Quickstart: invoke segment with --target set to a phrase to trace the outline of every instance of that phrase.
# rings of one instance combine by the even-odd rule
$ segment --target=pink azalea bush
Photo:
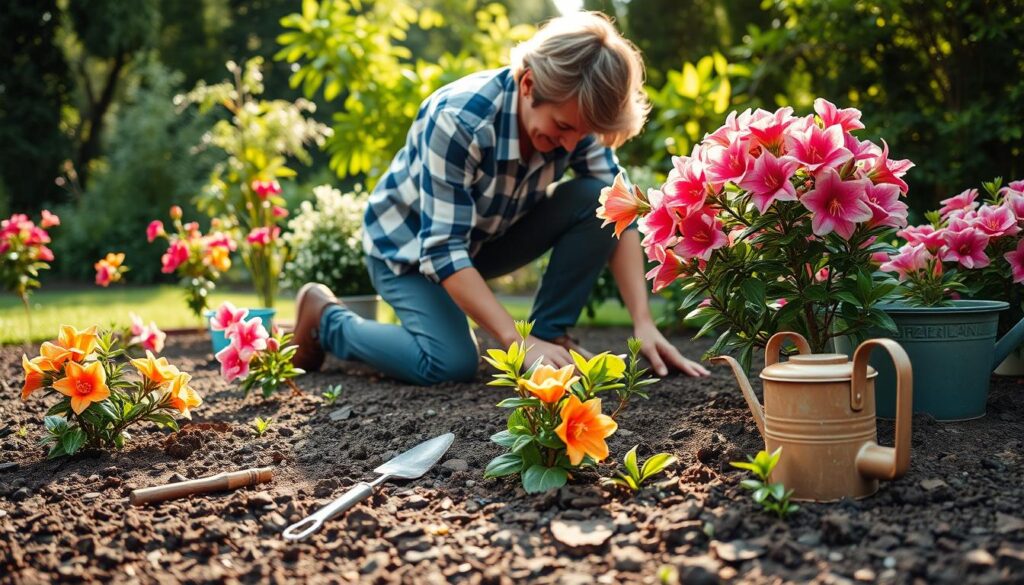
[[[159,329],[154,320],[147,325],[140,316],[132,312],[130,314],[131,324],[129,330],[129,339],[126,345],[127,348],[138,346],[145,350],[158,354],[162,352],[166,338],[166,333]]]
[[[280,387],[286,384],[295,393],[301,392],[292,379],[305,372],[293,366],[291,360],[298,346],[288,344],[293,336],[275,331],[273,335],[268,332],[258,317],[246,319],[249,310],[236,308],[231,302],[224,302],[215,312],[211,320],[211,330],[222,331],[229,342],[228,346],[216,354],[216,358],[221,365],[221,374],[229,382],[242,378],[242,387],[246,394],[256,387],[260,388],[264,397],[268,397]]]
[[[941,305],[961,296],[1006,301],[1019,309],[1021,302],[1021,289],[1018,285],[1024,282],[1024,232],[1020,229],[1024,217],[1024,181],[1013,181],[1004,187],[1000,178],[982,184],[987,197],[979,202],[979,190],[971,188],[941,201],[942,208],[926,214],[929,224],[908,227],[896,233],[906,243],[884,261],[879,270],[895,274],[902,284],[900,291],[908,303],[923,306]]]
[[[160,219],[151,221],[147,228],[147,241],[152,242],[159,238],[167,240],[168,248],[161,258],[162,266],[161,271],[166,274],[177,273],[186,292],[186,302],[197,318],[201,318],[208,305],[208,295],[212,292],[219,277],[231,267],[230,254],[237,249],[237,243],[225,232],[220,230],[220,220],[214,219],[211,223],[211,232],[206,235],[202,235],[197,222],[182,223],[182,209],[178,206],[173,206],[169,212],[175,231],[169,235]]]
[[[52,250],[47,246],[51,241],[48,229],[60,225],[60,218],[47,210],[43,210],[39,224],[34,223],[27,215],[17,213],[0,222],[0,280],[7,291],[16,294],[22,301],[27,315],[29,315],[29,296],[33,290],[38,288],[42,285],[38,279],[40,270],[48,269],[54,258]]]
[[[874,276],[873,256],[892,249],[880,237],[906,225],[907,205],[902,201],[909,188],[902,177],[914,165],[908,160],[891,160],[887,144],[858,139],[853,133],[864,128],[858,109],[840,109],[820,97],[814,103],[814,114],[798,117],[788,107],[772,112],[761,110],[730,113],[724,126],[707,135],[689,156],[672,157],[673,168],[664,184],[645,193],[619,179],[602,194],[598,216],[616,225],[616,232],[637,219],[646,255],[656,266],[647,274],[656,292],[680,280],[686,294],[684,308],[700,305],[689,315],[707,320],[698,337],[716,328],[723,331],[707,354],[713,355],[738,349],[742,363],[749,364],[751,353],[778,330],[794,330],[804,334],[815,351],[822,351],[831,337],[850,334],[873,326],[892,327],[890,318],[872,306],[895,287],[890,277]]]

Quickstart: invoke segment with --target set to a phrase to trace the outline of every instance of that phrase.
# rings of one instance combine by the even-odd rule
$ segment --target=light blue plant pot
[[[229,341],[225,336],[223,331],[212,331],[210,323],[216,311],[209,310],[204,313],[207,320],[209,333],[211,338],[214,355],[229,346]],[[248,313],[245,319],[248,320],[254,317],[258,317],[268,332],[272,332],[273,320],[276,310],[271,308],[262,308],[258,309],[248,309]]]

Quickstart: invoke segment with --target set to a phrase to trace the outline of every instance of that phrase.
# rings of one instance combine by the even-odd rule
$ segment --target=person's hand
[[[652,323],[636,324],[633,335],[641,339],[641,352],[651,364],[655,374],[659,376],[664,376],[668,374],[667,364],[693,377],[702,377],[707,376],[711,373],[698,362],[685,357],[665,338],[655,325]]]
[[[529,348],[524,363],[524,367],[529,368],[539,358],[543,358],[543,363],[550,365],[556,368],[560,368],[574,363],[567,349],[560,345],[539,339],[531,335],[526,339],[526,346]]]

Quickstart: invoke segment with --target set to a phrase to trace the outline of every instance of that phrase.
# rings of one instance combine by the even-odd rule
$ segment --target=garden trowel
[[[452,444],[455,438],[454,434],[448,433],[421,443],[389,460],[373,470],[381,476],[370,483],[360,482],[354,486],[342,496],[308,517],[286,528],[283,534],[285,539],[293,541],[302,540],[321,528],[324,522],[349,509],[372,494],[374,488],[390,478],[409,479],[417,479],[426,473],[446,452]]]

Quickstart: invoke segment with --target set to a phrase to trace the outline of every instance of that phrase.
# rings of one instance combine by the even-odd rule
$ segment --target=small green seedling
[[[252,426],[254,430],[256,435],[261,437],[270,427],[272,423],[272,419],[270,418],[264,419],[260,417],[256,417],[252,422]]]
[[[782,447],[780,447],[770,454],[762,449],[754,458],[748,457],[748,462],[729,462],[734,467],[747,470],[753,473],[757,479],[746,479],[741,482],[742,487],[753,492],[752,496],[755,502],[762,505],[765,510],[775,513],[779,518],[784,518],[799,509],[799,506],[789,501],[794,490],[786,490],[782,483],[769,483],[771,474],[781,457]]]
[[[615,477],[607,478],[602,482],[608,485],[612,484],[626,487],[635,492],[639,490],[645,481],[653,476],[658,474],[677,461],[676,457],[668,453],[660,453],[652,456],[644,462],[643,466],[639,467],[637,463],[637,444],[624,456],[624,463],[627,473],[620,473]]]
[[[343,384],[336,384],[328,387],[322,394],[322,396],[326,405],[332,405],[340,398],[343,388]]]
[[[27,426],[23,425],[20,425],[17,431],[17,436],[23,438],[27,436],[28,434],[28,430]]]

